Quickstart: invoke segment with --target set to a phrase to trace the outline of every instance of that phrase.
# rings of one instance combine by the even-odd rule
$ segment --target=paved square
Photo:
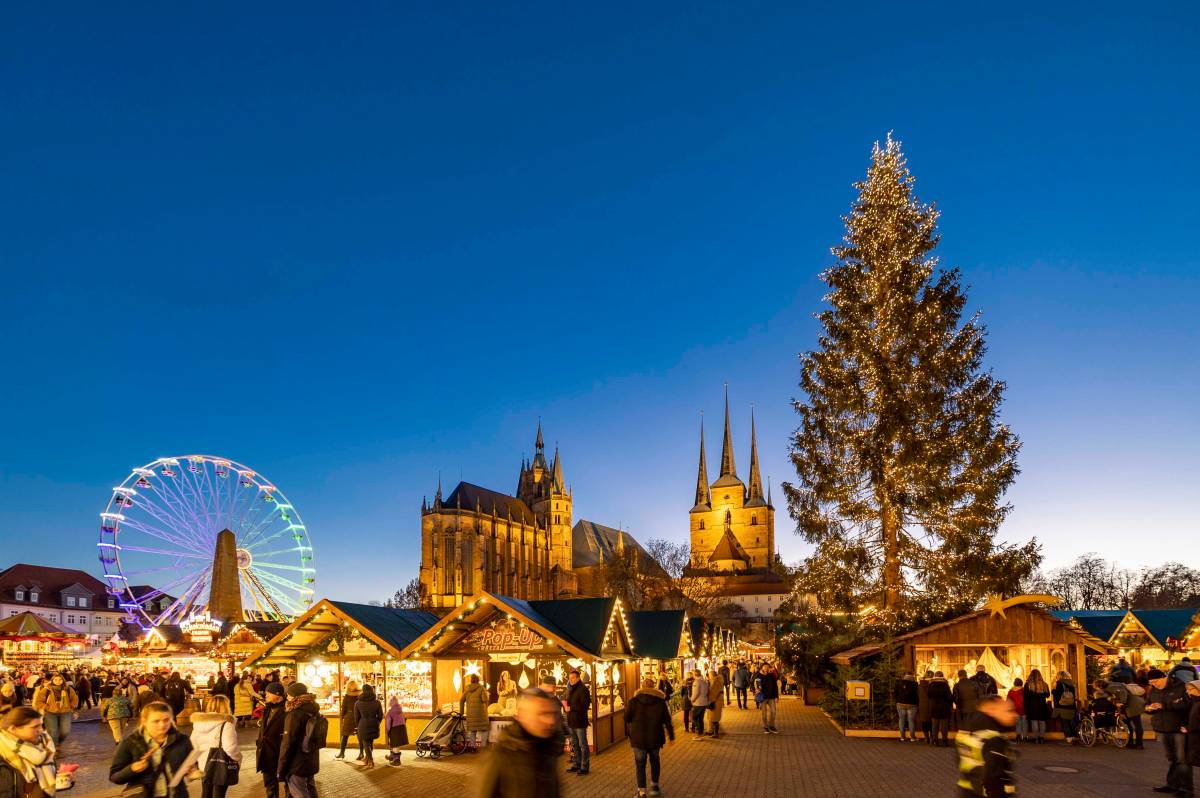
[[[921,744],[903,744],[895,740],[844,739],[819,711],[784,698],[780,707],[780,735],[763,735],[756,710],[726,709],[721,730],[728,733],[720,740],[695,741],[680,732],[677,743],[664,749],[662,786],[665,795],[683,798],[778,798],[800,796],[807,798],[952,798],[956,764],[952,749],[934,749]],[[1053,743],[1021,746],[1018,765],[1019,795],[1034,798],[1122,798],[1146,794],[1165,774],[1165,761],[1157,744],[1148,741],[1145,751],[1123,751],[1108,747],[1084,749]],[[472,795],[472,776],[479,764],[476,754],[422,761],[406,750],[402,767],[379,766],[366,773],[350,762],[333,760],[336,750],[325,749],[318,783],[322,798],[393,796],[400,798],[435,798]],[[112,742],[97,724],[79,724],[66,747],[66,760],[83,762],[86,771],[75,789],[62,795],[78,798],[110,798],[121,794],[121,789],[107,782],[107,756],[111,756]],[[585,777],[564,773],[567,798],[629,798],[636,794],[630,750],[625,742],[593,758],[591,774]],[[244,756],[243,783],[230,790],[230,798],[260,798],[265,792],[253,769],[253,729],[243,730]],[[1073,768],[1079,773],[1044,771],[1046,766]],[[198,783],[189,789],[193,797],[200,795]]]

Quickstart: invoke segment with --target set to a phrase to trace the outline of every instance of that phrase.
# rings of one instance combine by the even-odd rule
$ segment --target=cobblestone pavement
[[[684,734],[663,752],[663,795],[691,798],[777,798],[799,796],[807,798],[953,798],[956,765],[952,751],[892,740],[844,739],[818,710],[801,706],[797,700],[782,699],[780,710],[780,735],[763,735],[754,710],[725,709],[722,739],[697,741]],[[1054,743],[1021,746],[1018,767],[1019,795],[1029,798],[1124,798],[1146,794],[1165,775],[1165,759],[1156,743],[1147,742],[1145,751],[1123,751],[1108,747],[1081,749]],[[366,773],[350,762],[332,760],[336,750],[324,750],[318,784],[322,798],[393,796],[400,798],[470,796],[478,757],[472,754],[432,761],[419,759],[407,750],[399,767],[380,765]],[[66,760],[82,762],[85,771],[76,788],[62,795],[74,798],[112,798],[122,791],[107,782],[107,761],[114,746],[98,724],[79,724],[66,744]],[[630,798],[636,794],[629,747],[624,742],[592,758],[592,773],[584,778],[564,772],[566,798]],[[230,790],[229,798],[262,798],[264,790],[253,769],[253,728],[242,731],[246,766],[241,784]],[[1077,773],[1049,772],[1046,767],[1069,767]],[[190,789],[193,798],[199,795],[198,783]]]

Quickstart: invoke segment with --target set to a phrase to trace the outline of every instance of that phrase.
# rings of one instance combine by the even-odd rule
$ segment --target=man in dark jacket
[[[998,686],[996,680],[986,672],[986,667],[978,664],[975,675],[971,678],[979,685],[980,698],[990,695],[998,695]]]
[[[301,682],[294,682],[286,688],[287,699],[276,775],[277,781],[285,782],[291,798],[317,798],[314,776],[319,772],[319,758],[320,748],[316,745],[310,745],[307,738],[309,721],[319,714],[315,698]]]
[[[953,689],[953,695],[956,712],[957,728],[963,728],[969,718],[973,716],[979,702],[981,695],[979,683],[968,677],[965,669],[959,669]]]
[[[930,705],[930,711],[933,746],[948,747],[948,735],[949,723],[952,713],[953,699],[951,689],[948,682],[941,671],[937,671],[930,680],[927,689],[927,694]]]
[[[1156,792],[1191,796],[1193,786],[1191,768],[1186,759],[1186,735],[1183,731],[1187,722],[1189,709],[1185,683],[1168,676],[1158,669],[1151,669],[1148,674],[1151,688],[1147,697],[1145,712],[1151,715],[1152,727],[1162,744],[1168,763],[1166,785],[1155,788]]]
[[[256,742],[256,768],[262,775],[267,798],[276,798],[279,794],[278,763],[284,729],[285,711],[285,692],[281,684],[274,682],[266,686],[264,695],[265,699],[258,736]]]
[[[731,677],[739,708],[745,709],[748,708],[748,698],[747,693],[752,681],[752,676],[744,662],[739,662],[737,667]]]
[[[718,670],[718,673],[721,677],[724,695],[724,703],[726,706],[730,702],[731,672],[728,661],[726,659]]]
[[[906,729],[911,736],[911,741],[917,741],[916,719],[918,703],[919,686],[914,673],[907,672],[896,683],[894,687],[894,694],[899,721],[900,740],[905,741],[909,739],[906,735]]]
[[[757,678],[757,688],[756,699],[759,703],[760,713],[765,733],[775,734],[779,733],[776,726],[777,708],[779,694],[778,677],[768,664],[763,663]]]
[[[650,796],[660,796],[660,750],[666,743],[667,738],[674,742],[674,730],[665,695],[655,688],[655,679],[645,678],[642,687],[629,702],[625,710],[625,724],[635,759],[635,770],[639,796],[647,796],[646,767],[647,759],[650,764]]]
[[[515,720],[503,729],[487,754],[479,781],[478,798],[559,798],[561,791],[557,768],[557,759],[562,753],[561,742],[556,739],[560,713],[559,702],[555,696],[536,687],[522,692],[518,698]]]
[[[1016,794],[1007,733],[1014,727],[1017,717],[1013,703],[995,696],[985,696],[978,702],[976,711],[967,719],[964,726],[956,733],[956,746],[959,757],[959,778],[957,784],[961,798],[1002,798]]]
[[[568,771],[576,772],[580,775],[587,775],[589,771],[590,755],[587,733],[592,701],[589,688],[582,682],[579,670],[571,670],[568,678],[569,682],[567,698],[567,722],[571,740],[572,764]]]

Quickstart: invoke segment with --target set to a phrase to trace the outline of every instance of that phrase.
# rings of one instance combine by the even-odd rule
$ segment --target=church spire
[[[536,452],[541,454],[544,450],[544,445],[541,422],[539,417],[537,428],[537,431],[535,444]]]
[[[563,489],[563,471],[558,448],[556,444],[556,447],[552,467],[553,485],[560,493]]]
[[[725,387],[725,404],[724,433],[720,474],[718,478],[728,476],[736,479],[736,471],[732,441],[728,395],[728,383]]]
[[[750,501],[763,500],[763,487],[757,451],[754,409],[752,404],[751,409],[751,420],[752,424],[751,435],[751,449],[750,474],[748,489]]]
[[[696,489],[694,509],[708,509],[710,505],[710,497],[705,452],[703,414],[701,416],[699,462]]]

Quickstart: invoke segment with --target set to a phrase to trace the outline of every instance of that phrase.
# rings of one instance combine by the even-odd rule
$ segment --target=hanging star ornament
[[[991,612],[989,617],[994,617],[998,615],[1002,618],[1006,618],[1005,610],[1012,607],[1029,603],[1040,603],[1055,606],[1061,603],[1061,599],[1056,596],[1045,594],[1027,594],[1005,599],[999,595],[990,595],[983,608]]]

